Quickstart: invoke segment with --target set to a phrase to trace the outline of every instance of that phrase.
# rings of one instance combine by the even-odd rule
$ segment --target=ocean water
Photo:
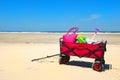
[[[66,33],[68,31],[25,31],[27,32],[21,31],[4,31],[0,32],[1,33],[8,33],[6,32],[15,33],[29,33],[33,32],[34,33]],[[100,31],[100,33],[120,33],[120,31]],[[79,34],[81,32],[86,33],[94,33],[94,31],[78,31]]]
[[[42,31],[40,32],[44,32],[55,33],[64,33],[68,31]],[[100,33],[120,33],[120,31],[100,31]],[[95,31],[79,31],[77,32],[89,33],[93,33]]]

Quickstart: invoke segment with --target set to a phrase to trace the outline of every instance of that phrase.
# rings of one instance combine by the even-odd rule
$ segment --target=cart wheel
[[[93,70],[99,71],[103,71],[104,69],[104,65],[99,62],[101,61],[95,61],[97,62],[93,63],[93,67],[92,65]]]
[[[59,63],[60,64],[67,64],[65,63],[69,62],[70,58],[70,56],[66,55],[64,56],[60,56]]]

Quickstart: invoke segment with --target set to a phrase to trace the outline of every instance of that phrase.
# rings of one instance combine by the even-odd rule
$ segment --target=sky
[[[12,31],[15,32],[20,31],[27,32],[31,32],[50,31],[66,31],[70,28],[75,26],[79,27],[79,31],[91,31],[95,28],[99,28],[102,31],[120,31],[120,0],[0,0],[0,32]]]

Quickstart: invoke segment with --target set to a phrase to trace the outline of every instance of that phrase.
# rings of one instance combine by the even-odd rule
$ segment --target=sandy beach
[[[119,50],[120,48],[120,33],[101,33],[96,36],[96,39],[99,40],[107,40],[107,50],[105,53],[105,63],[106,61],[105,67],[105,71],[101,72],[99,72],[92,70],[91,66],[94,60],[95,59],[85,58],[71,57],[70,62],[69,61],[68,65],[59,65],[58,60],[59,60],[59,56],[54,57],[38,61],[31,62],[32,59],[43,57],[47,57],[46,56],[60,53],[59,46],[59,38],[64,34],[62,33],[0,33],[0,80],[87,80],[91,79],[92,80],[120,80],[120,62],[119,64],[120,58]],[[93,34],[83,33],[83,35],[85,35],[89,38],[91,38]],[[109,67],[109,66],[112,66],[110,70]]]

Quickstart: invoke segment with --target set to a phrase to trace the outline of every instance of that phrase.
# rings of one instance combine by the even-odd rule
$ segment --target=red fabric
[[[81,44],[83,43],[79,44],[81,43],[76,43],[64,42],[61,47],[61,51],[64,55],[65,54],[73,56],[82,56],[90,58],[97,58],[97,56],[100,58],[104,56],[104,44],[103,43],[95,44],[83,44],[85,43]]]

